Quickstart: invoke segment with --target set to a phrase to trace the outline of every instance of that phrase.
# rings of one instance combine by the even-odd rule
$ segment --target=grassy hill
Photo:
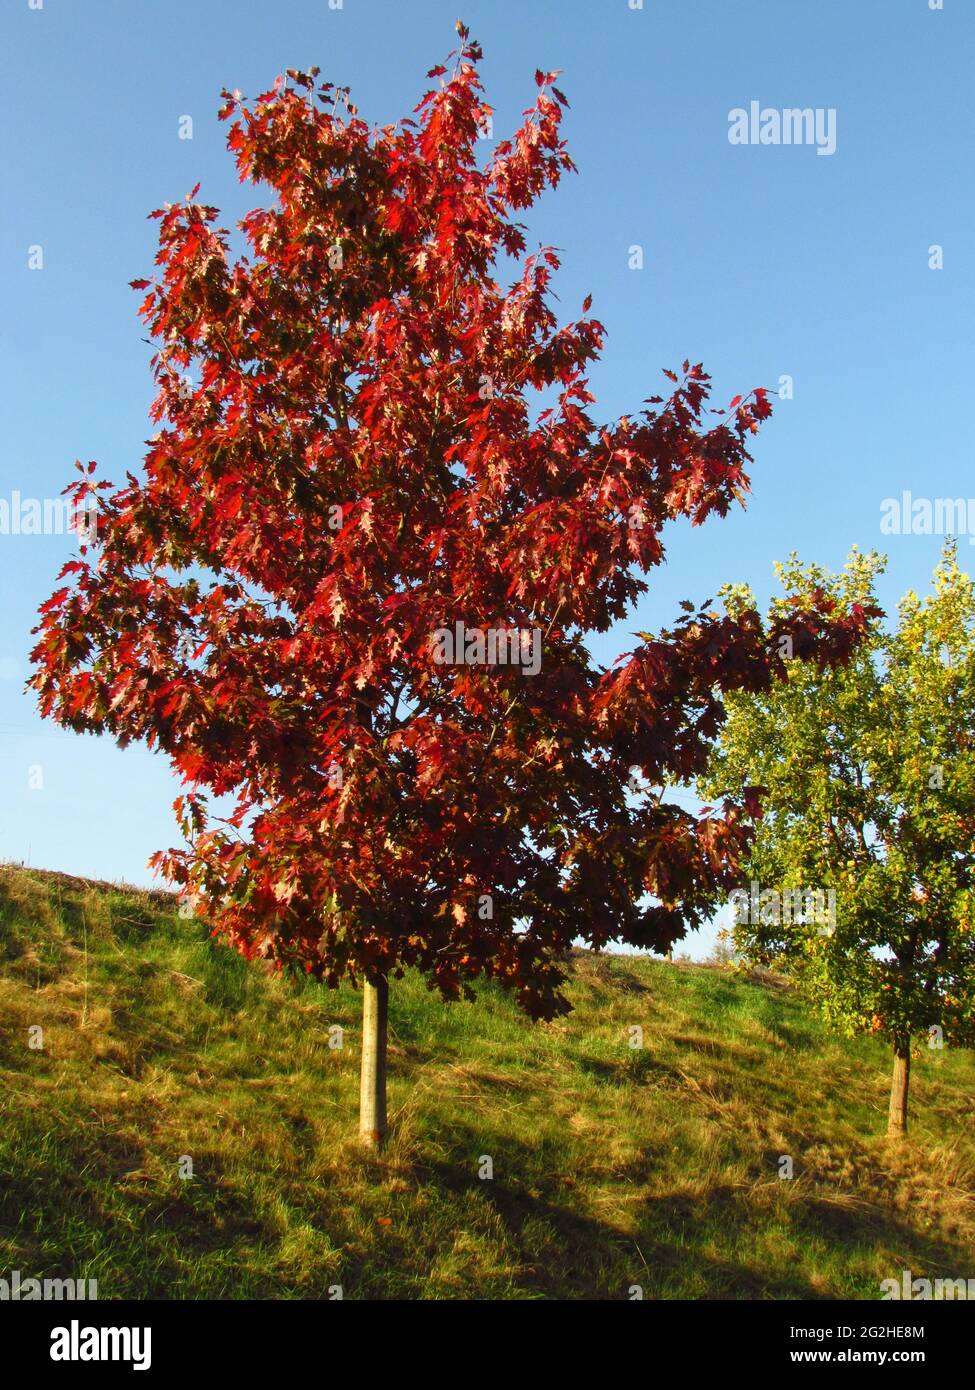
[[[832,1041],[787,990],[704,967],[576,953],[570,992],[575,1012],[552,1025],[532,1025],[498,989],[483,989],[477,1003],[445,1006],[414,977],[391,989],[391,1145],[380,1158],[365,1156],[356,1143],[359,997],[273,978],[208,940],[199,923],[179,919],[170,897],[34,871],[0,871],[0,1275],[98,1278],[100,1298],[324,1297],[339,1283],[346,1298],[626,1299],[636,1283],[648,1298],[877,1298],[882,1278],[975,1276],[975,1057],[925,1049],[914,1065],[911,1137],[894,1150],[883,1140],[890,1063],[879,1043]],[[779,1179],[779,1156],[793,1157],[794,1178]],[[644,1028],[644,1048],[627,1046],[632,1024]],[[494,1179],[478,1178],[482,1155],[493,1159]],[[329,1048],[329,1027],[344,1029],[342,1049]],[[43,1050],[27,1045],[36,1025],[43,1029]],[[183,1155],[192,1158],[193,1178],[180,1178]]]

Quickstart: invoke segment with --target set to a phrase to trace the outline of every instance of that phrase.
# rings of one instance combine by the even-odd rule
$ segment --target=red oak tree
[[[865,620],[797,595],[792,615],[768,628],[753,611],[723,618],[690,605],[674,629],[644,641],[607,671],[594,663],[583,640],[628,615],[664,554],[660,533],[670,520],[723,515],[748,490],[746,441],[771,408],[760,388],[707,423],[709,376],[686,361],[670,395],[604,427],[593,420],[586,374],[605,333],[584,302],[580,319],[559,327],[548,300],[556,253],[529,254],[515,214],[574,167],[559,132],[565,100],[552,73],[536,73],[537,97],[513,139],[487,146],[478,47],[460,25],[460,47],[407,121],[371,130],[341,90],[294,70],[249,105],[234,91],[221,108],[241,179],[269,186],[277,197],[239,223],[250,249],[234,256],[215,209],[189,199],[159,211],[158,277],[140,282],[158,389],[143,473],[116,489],[85,467],[68,491],[80,508],[98,501],[97,530],[43,608],[31,679],[43,713],[67,725],[162,749],[189,788],[174,804],[187,843],[152,860],[244,955],[307,971],[333,986],[346,976],[365,984],[362,1134],[377,1143],[385,1131],[385,1020],[388,979],[416,966],[450,1000],[484,975],[512,988],[529,1014],[546,1019],[566,1010],[559,959],[574,939],[666,950],[734,885],[754,806],[748,795],[697,818],[662,799],[659,789],[700,775],[723,719],[722,690],[763,687],[783,671],[780,638],[823,663],[845,659]],[[508,257],[519,267],[507,289],[494,277]],[[656,793],[633,793],[633,768]],[[234,798],[219,816],[206,794]]]

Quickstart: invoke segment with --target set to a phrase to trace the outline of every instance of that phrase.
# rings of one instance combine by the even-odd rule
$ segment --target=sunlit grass
[[[649,1298],[878,1298],[883,1277],[975,1276],[975,1069],[972,1054],[924,1050],[913,1066],[911,1137],[898,1149],[884,1141],[889,1059],[880,1044],[830,1039],[788,991],[714,970],[634,958],[576,955],[569,992],[575,1012],[551,1025],[532,1025],[498,989],[483,988],[477,1002],[446,1006],[413,975],[391,990],[391,1143],[381,1158],[363,1154],[356,1143],[359,997],[350,987],[335,992],[273,978],[206,939],[199,924],[178,919],[168,898],[9,868],[0,872],[0,1274],[97,1278],[102,1298],[325,1298],[339,1284],[346,1298],[627,1298],[634,1284]],[[644,1028],[644,1048],[627,1045],[633,1024]],[[344,1029],[342,1049],[329,1047],[330,1025]],[[30,1027],[43,1028],[43,1050],[29,1047]],[[781,1157],[792,1157],[794,1177],[779,1178]],[[493,1162],[493,1179],[478,1177],[484,1156]]]

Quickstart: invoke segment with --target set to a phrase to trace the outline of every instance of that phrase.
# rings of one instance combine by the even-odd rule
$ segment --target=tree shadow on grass
[[[755,1204],[748,1186],[719,1182],[699,1196],[682,1193],[646,1196],[631,1230],[596,1217],[575,1197],[586,1173],[566,1174],[565,1199],[539,1193],[531,1178],[542,1170],[553,1176],[565,1167],[565,1150],[547,1141],[532,1147],[506,1138],[495,1143],[494,1179],[479,1181],[474,1162],[440,1161],[422,1168],[423,1179],[457,1192],[477,1193],[496,1212],[521,1273],[517,1282],[527,1295],[549,1299],[629,1299],[631,1285],[641,1286],[645,1298],[688,1297],[692,1288],[704,1299],[742,1299],[799,1300],[849,1296],[847,1289],[831,1295],[794,1257],[773,1268],[766,1256],[716,1256],[715,1246],[732,1250],[754,1242],[764,1229],[808,1234],[862,1259],[875,1249],[898,1268],[963,1270],[971,1256],[964,1245],[918,1229],[892,1209],[868,1202],[835,1200],[816,1192],[791,1204],[787,1229],[770,1209]],[[452,1129],[452,1148],[469,1147],[472,1156],[492,1148],[492,1137]],[[631,1193],[633,1178],[620,1171],[621,1195]]]
[[[601,1084],[617,1087],[640,1084],[662,1087],[673,1090],[683,1089],[686,1084],[679,1071],[674,1067],[657,1059],[652,1053],[644,1049],[635,1049],[617,1059],[608,1060],[586,1055],[578,1055],[575,1060],[579,1070]]]

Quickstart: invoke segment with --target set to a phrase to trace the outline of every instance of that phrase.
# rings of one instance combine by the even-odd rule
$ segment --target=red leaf
[[[56,590],[45,602],[39,606],[39,612],[43,613],[48,612],[61,605],[63,601],[69,592],[69,588],[66,586]]]

